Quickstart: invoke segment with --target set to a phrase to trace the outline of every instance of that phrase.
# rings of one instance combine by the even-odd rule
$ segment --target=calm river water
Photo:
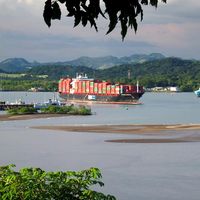
[[[0,122],[0,165],[14,163],[19,168],[33,166],[42,168],[48,170],[79,170],[91,167],[97,167],[101,169],[105,186],[101,191],[115,195],[120,200],[199,200],[200,192],[199,188],[200,182],[200,142],[153,144],[147,144],[107,143],[103,140],[111,139],[132,138],[141,136],[130,135],[86,133],[77,133],[35,129],[29,128],[33,126],[47,125],[96,124],[155,124],[200,123],[200,100],[192,93],[179,93],[175,94],[159,93],[146,93],[140,100],[144,105],[130,106],[108,105],[91,105],[93,116],[71,116],[55,118]],[[19,99],[29,102],[44,102],[56,95],[52,93],[4,92],[0,92],[0,100],[13,102]]]

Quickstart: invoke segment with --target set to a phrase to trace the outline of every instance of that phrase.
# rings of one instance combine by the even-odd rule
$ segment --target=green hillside
[[[14,76],[9,78],[4,78],[5,83],[4,88],[6,88],[6,84],[10,83],[10,89],[13,84],[13,80],[22,82],[18,84],[25,85],[28,81],[33,87],[35,82],[37,82],[37,87],[39,87],[38,82],[45,88],[49,88],[48,90],[56,87],[56,82],[61,78],[69,76],[70,77],[75,77],[77,73],[84,73],[88,75],[88,77],[98,79],[109,80],[114,82],[131,83],[135,84],[138,79],[140,84],[147,88],[157,87],[178,86],[180,87],[181,91],[192,91],[200,87],[200,61],[188,60],[184,60],[177,58],[163,58],[165,59],[150,61],[138,64],[128,64],[118,65],[112,68],[99,70],[86,67],[82,66],[53,66],[55,65],[38,66],[31,69],[27,72],[25,76],[18,78],[14,78]],[[130,78],[128,78],[128,71],[130,71]],[[15,81],[15,89],[17,84]],[[51,86],[48,85],[52,82]]]

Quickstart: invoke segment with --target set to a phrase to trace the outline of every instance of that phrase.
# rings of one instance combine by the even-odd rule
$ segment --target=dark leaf
[[[137,30],[137,22],[135,18],[132,23],[132,24],[136,33]]]
[[[141,4],[148,5],[148,0],[142,0],[141,3]]]
[[[83,11],[82,13],[82,25],[85,27],[87,24],[87,16]]]
[[[75,28],[78,24],[79,24],[81,20],[81,16],[80,12],[74,15],[75,18],[74,25]]]
[[[113,13],[109,15],[110,20],[109,29],[106,34],[108,34],[113,31],[113,29],[117,26],[115,25],[119,22],[118,21],[117,13]]]
[[[98,32],[98,30],[95,20],[92,18],[89,19],[91,26],[91,27],[94,26],[96,31]]]
[[[127,24],[127,20],[128,22],[127,17],[125,14],[126,13],[124,13],[120,15],[119,18],[119,19],[121,23],[121,31],[122,39],[123,41],[127,33],[127,27],[128,29]]]
[[[52,0],[47,0],[45,3],[44,9],[43,16],[45,22],[48,26],[49,28],[51,25],[52,12],[51,1]]]
[[[60,21],[61,17],[61,11],[59,6],[57,2],[54,2],[52,5],[52,19],[59,19]]]
[[[153,6],[157,7],[158,1],[159,0],[150,0],[150,4]]]
[[[65,0],[57,0],[61,3],[65,3],[67,1]]]

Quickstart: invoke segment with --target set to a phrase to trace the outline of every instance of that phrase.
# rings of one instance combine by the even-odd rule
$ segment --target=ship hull
[[[77,103],[85,102],[102,103],[125,104],[141,104],[138,102],[139,98],[144,94],[142,93],[129,94],[111,95],[99,95],[81,94],[66,94],[60,93],[60,97],[65,100],[69,102],[79,102]]]

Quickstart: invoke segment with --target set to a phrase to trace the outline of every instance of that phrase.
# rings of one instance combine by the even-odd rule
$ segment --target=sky
[[[97,23],[99,31],[97,32],[89,26],[85,28],[81,26],[73,28],[73,20],[67,16],[67,12],[63,7],[61,20],[54,20],[50,29],[47,27],[43,19],[43,7],[46,0],[0,0],[0,61],[10,58],[19,57],[24,58],[31,62],[35,61],[42,62],[68,61],[83,56],[97,57],[113,55],[118,57],[129,56],[135,54],[140,54],[161,53],[166,56],[179,57],[185,59],[195,59],[200,60],[200,1],[196,0],[190,0],[186,1],[178,0],[168,0],[166,5],[160,1],[157,9],[151,6],[144,6],[144,18],[142,22],[138,21],[138,29],[137,33],[130,29],[124,41],[122,43],[119,26],[112,32],[108,35],[106,35],[108,28],[108,21],[101,18]]]

